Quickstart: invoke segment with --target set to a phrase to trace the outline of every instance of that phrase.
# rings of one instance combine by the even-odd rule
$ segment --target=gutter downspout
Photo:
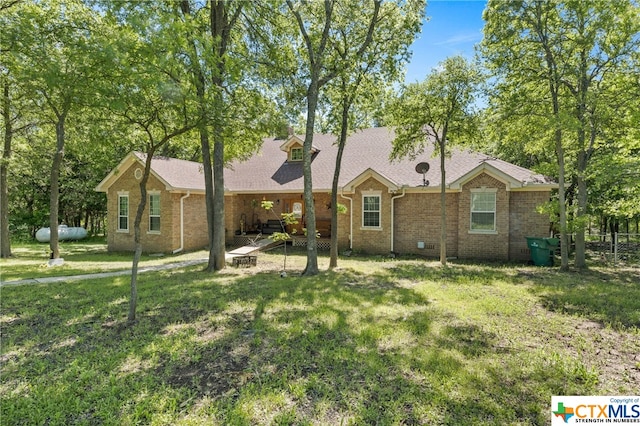
[[[349,247],[352,251],[353,247],[353,207],[352,209],[353,203],[353,199],[349,197],[344,196],[343,192],[343,188],[341,188],[340,191],[340,195],[341,197],[350,201],[349,211],[350,217],[350,222],[349,243]]]
[[[390,231],[391,237],[391,242],[390,246],[391,248],[390,252],[394,252],[394,228],[395,230],[394,221],[394,202],[396,199],[404,197],[405,195],[406,189],[404,185],[402,188],[402,194],[400,195],[393,196],[391,199],[391,233]]]
[[[190,195],[190,191],[188,191],[186,195],[182,196],[180,199],[180,247],[172,252],[174,254],[178,253],[182,251],[184,247],[184,199],[188,198]]]

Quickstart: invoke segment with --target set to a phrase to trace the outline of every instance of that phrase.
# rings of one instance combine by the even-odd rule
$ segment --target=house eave
[[[543,191],[548,191],[560,188],[558,183],[536,183],[526,182],[520,187],[516,188],[512,188],[512,191],[517,192]]]
[[[351,193],[355,192],[355,188],[368,179],[372,178],[380,182],[388,188],[388,192],[391,193],[398,191],[402,186],[398,184],[389,178],[371,168],[368,168],[353,179],[347,183],[342,187],[343,192],[347,193]]]
[[[279,189],[261,190],[256,189],[248,190],[226,190],[224,195],[238,195],[261,194],[302,194],[304,191],[303,187],[298,189],[291,189],[283,190]],[[313,194],[322,193],[326,193],[332,190],[329,188],[313,188]]]
[[[430,193],[440,193],[441,189],[440,185],[435,186],[405,186],[405,193],[415,193],[419,194]],[[461,192],[461,189],[453,189],[446,186],[445,193],[454,193]]]
[[[455,180],[448,185],[448,188],[455,190],[461,190],[464,184],[465,184],[481,174],[484,173],[497,179],[505,184],[507,191],[516,190],[521,190],[524,188],[534,187],[538,188],[533,190],[540,190],[548,186],[553,187],[554,183],[539,183],[523,181],[516,179],[512,176],[496,167],[486,162],[483,162],[459,178]]]
[[[177,193],[181,194],[186,193],[191,193],[191,195],[197,194],[199,195],[203,195],[207,192],[203,189],[185,188],[178,188],[170,187],[172,188],[167,188],[167,191],[171,193]]]
[[[128,168],[137,161],[139,161],[139,159],[134,152],[131,152],[121,160],[119,164],[110,171],[109,174],[93,189],[97,192],[102,192],[106,193],[111,186],[119,177],[121,171]]]

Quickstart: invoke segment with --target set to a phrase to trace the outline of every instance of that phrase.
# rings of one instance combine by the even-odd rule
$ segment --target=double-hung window
[[[474,232],[496,232],[496,189],[483,189],[476,191],[472,190],[471,195],[471,223],[470,230]]]
[[[302,161],[303,159],[303,148],[301,147],[294,147],[296,148],[291,148],[290,153],[290,157],[291,161]]]
[[[118,194],[118,220],[117,231],[122,232],[129,232],[129,198],[128,194]]]
[[[378,193],[364,193],[362,197],[362,204],[363,208],[362,213],[362,228],[374,228],[379,229],[381,226],[381,195]]]
[[[150,193],[149,198],[149,232],[160,232],[160,193]]]

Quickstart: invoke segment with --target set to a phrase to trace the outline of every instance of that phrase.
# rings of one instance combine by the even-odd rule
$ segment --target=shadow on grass
[[[514,265],[494,264],[483,264],[461,261],[450,262],[447,267],[443,267],[439,264],[419,262],[411,263],[402,263],[389,269],[390,273],[395,277],[418,280],[425,280],[437,282],[444,284],[466,284],[491,285],[497,280],[517,284],[523,281],[514,271]]]
[[[630,269],[594,268],[584,272],[560,272],[555,268],[536,268],[497,264],[493,265],[458,261],[445,268],[432,266],[427,264],[411,263],[401,264],[390,269],[392,275],[409,279],[420,279],[438,282],[442,285],[459,284],[492,285],[496,280],[517,285],[523,283],[532,284],[531,292],[539,298],[543,306],[550,311],[586,318],[617,330],[628,330],[640,327],[640,269]]]
[[[586,318],[617,330],[626,330],[640,327],[640,272],[636,270],[593,269],[582,273],[573,272],[563,273],[558,272],[542,277],[531,277],[534,284],[532,291],[541,299],[544,306],[551,311],[564,313]]]
[[[541,353],[525,366],[497,345],[495,336],[477,325],[444,316],[421,294],[405,284],[424,274],[441,274],[449,282],[472,279],[489,282],[495,272],[469,278],[470,273],[453,270],[431,271],[418,266],[410,266],[369,274],[347,270],[323,273],[314,278],[280,278],[271,273],[210,275],[189,267],[182,271],[152,273],[139,277],[139,322],[131,327],[125,324],[129,282],[126,278],[3,290],[2,418],[10,424],[176,423],[188,416],[205,422],[242,424],[291,423],[419,424],[542,423],[548,420],[546,395],[562,393],[558,376],[572,380],[572,365],[550,365]],[[520,381],[543,379],[527,386]]]

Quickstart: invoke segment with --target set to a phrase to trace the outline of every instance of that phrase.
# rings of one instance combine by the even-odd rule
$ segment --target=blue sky
[[[428,0],[426,12],[427,21],[423,23],[422,31],[412,46],[413,54],[411,61],[407,66],[405,82],[410,83],[424,80],[425,76],[439,63],[448,57],[460,54],[469,59],[473,59],[474,51],[474,45],[481,41],[483,24],[482,13],[486,5],[486,0]]]

